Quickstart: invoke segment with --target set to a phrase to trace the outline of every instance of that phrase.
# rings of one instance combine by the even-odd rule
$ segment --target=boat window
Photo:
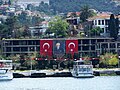
[[[2,62],[0,62],[0,68],[2,68],[4,66]]]
[[[5,74],[7,71],[8,70],[0,70],[0,74]]]
[[[0,62],[0,68],[11,68],[12,67],[12,63],[8,62]]]

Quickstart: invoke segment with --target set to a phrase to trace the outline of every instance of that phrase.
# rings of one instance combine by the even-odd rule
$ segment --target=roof
[[[12,60],[0,60],[0,62],[12,62]]]
[[[97,16],[91,17],[87,20],[90,21],[97,19],[110,19],[110,15],[112,14],[109,13],[100,13],[96,15]],[[114,16],[120,18],[120,15],[116,16],[118,15]]]

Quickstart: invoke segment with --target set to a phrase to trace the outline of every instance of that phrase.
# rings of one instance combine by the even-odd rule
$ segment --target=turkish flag
[[[47,39],[43,39],[41,40],[40,41],[40,54],[43,56],[52,56],[52,50],[53,44],[53,40]]]
[[[66,40],[66,53],[72,53],[70,54],[74,55],[74,53],[78,53],[78,40]]]

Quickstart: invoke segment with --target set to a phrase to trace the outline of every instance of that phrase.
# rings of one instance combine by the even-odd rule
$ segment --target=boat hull
[[[3,80],[12,80],[13,78],[13,73],[7,73],[5,74],[0,74],[0,81]]]
[[[76,75],[72,74],[73,77],[78,78],[93,78],[94,76],[95,75],[89,74],[80,74]]]

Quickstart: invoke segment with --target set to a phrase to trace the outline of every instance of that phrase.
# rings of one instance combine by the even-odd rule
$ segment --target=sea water
[[[14,78],[13,80],[9,81],[0,81],[0,90],[120,90],[120,76],[97,76],[96,78],[96,76],[93,78],[81,78],[65,77],[58,77],[42,78]]]

